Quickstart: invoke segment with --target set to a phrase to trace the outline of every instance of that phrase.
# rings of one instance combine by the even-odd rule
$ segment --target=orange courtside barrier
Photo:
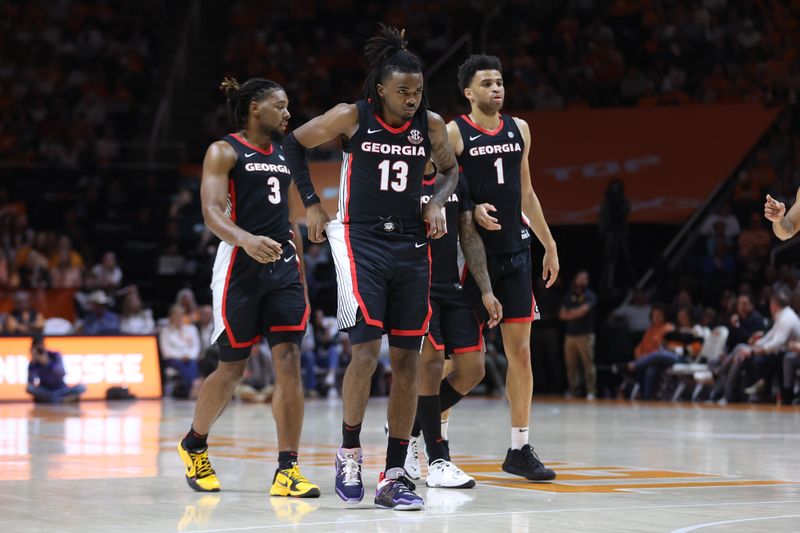
[[[534,188],[541,201],[548,221],[552,224],[595,224],[608,180],[615,176],[625,181],[627,195],[631,202],[631,222],[682,223],[705,200],[718,184],[727,178],[775,119],[780,109],[767,109],[755,104],[720,104],[716,105],[689,105],[677,107],[632,108],[511,113],[528,121],[532,132],[531,168]],[[340,163],[332,161],[311,163],[312,179],[327,211],[333,218],[337,210]],[[292,199],[293,213],[302,214],[302,206],[295,192]]]
[[[138,398],[159,398],[162,392],[159,360],[156,338],[152,336],[118,336],[112,337],[47,337],[45,343],[48,350],[61,352],[66,372],[65,382],[70,385],[81,383],[88,388],[82,399],[104,399],[107,388],[115,386],[126,386]],[[26,400],[31,398],[26,392],[31,340],[27,337],[1,337],[0,342],[0,400]]]

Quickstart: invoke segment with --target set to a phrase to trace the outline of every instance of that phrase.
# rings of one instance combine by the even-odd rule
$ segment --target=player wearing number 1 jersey
[[[419,350],[430,320],[430,252],[427,238],[440,238],[445,230],[442,208],[457,184],[456,160],[447,139],[446,127],[440,116],[427,110],[424,104],[423,79],[419,58],[407,50],[402,32],[382,25],[380,33],[368,41],[365,52],[372,69],[364,85],[365,98],[355,104],[340,104],[291,133],[284,144],[296,185],[306,206],[310,240],[323,241],[322,230],[326,231],[335,260],[339,293],[338,312],[339,327],[348,332],[353,354],[343,381],[343,440],[336,459],[336,493],[351,504],[362,500],[360,430],[383,334],[388,333],[393,380],[388,409],[389,433],[385,470],[377,487],[375,505],[396,510],[420,510],[424,504],[403,469],[416,406]],[[336,219],[330,223],[312,186],[303,150],[340,137],[344,139],[339,208]],[[442,174],[428,203],[421,209],[423,175],[428,158],[432,159]]]
[[[549,288],[557,277],[559,268],[556,245],[544,217],[540,203],[532,188],[528,159],[531,143],[530,128],[524,120],[499,113],[505,99],[501,63],[495,56],[473,55],[458,69],[459,85],[471,108],[469,114],[458,117],[447,125],[450,141],[456,153],[475,205],[474,216],[486,250],[488,271],[494,293],[503,306],[502,335],[506,355],[508,359],[507,392],[511,409],[511,443],[502,470],[532,480],[541,481],[555,479],[555,473],[543,465],[529,443],[529,421],[533,384],[530,350],[531,323],[538,313],[532,291],[532,276],[530,243],[532,231],[544,247],[543,276]],[[477,305],[480,293],[474,278],[469,277],[464,286]]]
[[[287,194],[291,176],[280,146],[274,139],[282,137],[289,118],[287,95],[280,85],[265,79],[250,79],[242,85],[226,78],[221,87],[226,93],[229,120],[237,131],[212,144],[208,149],[203,163],[201,195],[204,222],[220,240],[212,275],[214,330],[211,341],[219,347],[220,361],[218,368],[204,381],[196,402],[192,427],[177,448],[185,466],[187,483],[195,490],[205,492],[220,491],[219,481],[209,461],[206,440],[211,427],[230,399],[235,386],[242,378],[252,345],[264,336],[270,345],[276,378],[272,407],[277,429],[279,466],[272,480],[270,496],[319,497],[320,489],[301,476],[297,462],[304,407],[299,348],[310,315],[300,270],[302,252],[292,240]]]

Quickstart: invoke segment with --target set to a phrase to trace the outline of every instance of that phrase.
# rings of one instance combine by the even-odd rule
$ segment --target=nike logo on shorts
[[[415,243],[415,248],[420,248],[426,245],[428,243],[426,242],[422,243]]]
[[[284,258],[284,262],[288,263],[290,261],[297,256],[296,255],[296,254],[293,255],[285,259]]]
[[[375,129],[377,130],[368,129],[367,132],[369,134],[373,134],[384,130],[381,129]]]
[[[245,154],[245,157],[248,158],[252,156],[256,155],[256,152],[252,152],[254,153]]]
[[[482,134],[481,134],[474,136],[470,136],[469,139],[471,141],[473,141],[478,138],[482,136]]]

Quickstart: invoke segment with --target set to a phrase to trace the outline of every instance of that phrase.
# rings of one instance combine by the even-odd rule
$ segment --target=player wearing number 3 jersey
[[[406,478],[403,467],[416,407],[418,356],[430,317],[430,252],[427,238],[441,238],[445,232],[443,207],[458,181],[455,156],[448,142],[445,124],[440,116],[426,109],[420,60],[408,50],[402,32],[382,25],[379,35],[368,41],[365,52],[372,69],[365,83],[365,98],[355,104],[341,104],[294,131],[284,144],[294,180],[306,206],[310,240],[320,242],[325,229],[335,260],[339,293],[338,310],[339,327],[348,332],[353,353],[343,381],[343,442],[336,459],[336,493],[350,504],[362,500],[360,431],[383,333],[388,334],[393,381],[388,410],[389,432],[385,471],[377,487],[375,505],[396,510],[418,510],[424,506],[411,481]],[[339,137],[344,140],[338,217],[329,223],[312,186],[303,150]],[[430,157],[442,173],[429,202],[421,209],[424,168]]]

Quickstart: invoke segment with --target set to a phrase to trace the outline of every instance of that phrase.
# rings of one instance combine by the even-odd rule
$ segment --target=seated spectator
[[[646,295],[644,291],[637,289],[634,293],[629,302],[622,305],[612,312],[612,317],[621,318],[625,320],[632,339],[635,345],[639,342],[650,325],[650,318],[652,307],[649,303]]]
[[[89,312],[84,318],[82,324],[78,330],[85,335],[115,335],[120,333],[120,323],[119,316],[108,308],[110,300],[104,291],[100,290],[95,290],[89,296],[88,301],[90,308]]]
[[[73,247],[71,239],[65,235],[61,235],[58,239],[56,248],[49,257],[49,266],[53,267],[60,264],[64,261],[68,262],[69,265],[81,271],[84,269],[85,265],[83,258]]]
[[[785,405],[800,405],[800,394],[795,398],[795,390],[798,380],[798,370],[800,370],[800,341],[791,341],[787,344],[790,351],[785,354],[782,363],[782,369],[783,373],[782,378],[781,403]]]
[[[180,305],[184,312],[184,319],[185,323],[190,324],[199,322],[200,318],[199,309],[194,293],[190,288],[186,288],[179,290],[176,296],[175,304]]]
[[[90,279],[87,283],[88,288],[97,289],[101,289],[107,291],[112,291],[119,287],[122,281],[123,274],[120,268],[117,264],[115,252],[108,251],[103,254],[101,262],[95,265],[92,269]]]
[[[711,235],[717,223],[722,223],[723,235],[732,241],[740,234],[741,228],[738,219],[732,213],[731,204],[723,204],[720,208],[719,212],[708,215],[701,226],[699,231],[702,235],[707,236]]]
[[[19,269],[19,273],[20,287],[26,289],[46,289],[52,287],[52,281],[50,275],[48,262],[45,256],[33,248],[28,253],[25,263]]]
[[[758,333],[763,333],[766,328],[766,321],[759,311],[754,308],[752,296],[749,294],[741,294],[738,298],[736,308],[736,312],[730,316],[730,328],[728,340],[728,350],[739,344],[750,344],[752,337]]]
[[[266,340],[253,344],[245,369],[243,379],[234,389],[233,397],[247,403],[260,403],[269,402],[272,398],[274,389],[273,380],[274,372],[272,361],[271,351]]]
[[[634,355],[637,360],[652,352],[659,350],[663,345],[665,335],[674,330],[674,325],[666,321],[666,314],[663,306],[659,305],[654,305],[651,311],[650,320],[651,323],[645,332],[641,340],[634,350]],[[629,366],[631,370],[634,368]]]
[[[712,392],[712,399],[719,399],[722,404],[738,401],[741,397],[744,387],[742,383],[742,373],[746,372],[750,376],[748,385],[755,383],[759,379],[754,374],[754,356],[767,356],[774,357],[787,350],[789,341],[800,340],[800,319],[793,309],[789,306],[789,296],[781,291],[772,295],[770,299],[770,309],[774,322],[773,326],[764,336],[753,341],[749,344],[739,344],[726,356],[722,359],[711,369],[715,380],[715,386]]]
[[[199,320],[197,324],[199,331],[201,346],[201,353],[205,354],[211,344],[211,337],[214,328],[213,317],[213,311],[211,305],[202,305],[198,310]]]
[[[50,277],[52,281],[52,287],[56,289],[76,289],[81,287],[83,282],[81,268],[74,265],[70,258],[68,251],[58,250],[55,257],[55,261],[50,268]]]
[[[677,318],[678,325],[677,329],[666,333],[664,337],[664,347],[645,355],[629,365],[629,369],[634,372],[637,381],[642,388],[642,399],[647,400],[653,399],[660,376],[675,364],[689,362],[700,353],[704,340],[710,335],[710,330],[700,325],[692,325],[691,308],[683,308],[678,311]]]
[[[586,400],[592,400],[596,399],[596,376],[594,364],[594,346],[595,342],[594,327],[594,321],[596,313],[597,297],[588,287],[589,280],[588,271],[579,271],[574,277],[571,289],[565,296],[559,314],[559,318],[566,323],[566,333],[564,343],[564,355],[570,391],[573,396],[578,397],[581,393],[581,366],[586,390]]]
[[[739,236],[738,242],[739,250],[739,257],[744,261],[752,259],[760,259],[762,260],[768,256],[771,247],[772,235],[764,226],[762,222],[762,215],[757,213],[753,213],[750,220],[750,224]]]
[[[5,334],[10,335],[31,335],[42,332],[44,327],[44,316],[39,312],[32,308],[30,301],[30,294],[19,290],[15,295],[14,300],[14,308],[7,317],[5,323]]]
[[[152,309],[144,309],[138,290],[135,286],[131,286],[129,290],[124,294],[123,299],[120,320],[120,331],[125,334],[132,335],[151,335],[155,333],[155,322],[153,316]]]
[[[81,394],[85,392],[85,386],[80,384],[69,387],[64,381],[65,371],[61,356],[58,352],[46,350],[44,338],[41,334],[35,334],[32,341],[31,352],[31,362],[28,368],[28,380],[27,392],[32,395],[35,402],[40,403],[56,403],[78,401]]]
[[[174,389],[174,396],[185,398],[193,397],[198,381],[198,360],[200,356],[200,340],[198,330],[194,325],[185,323],[183,308],[175,303],[170,309],[168,325],[162,329],[159,335],[159,344],[164,368],[174,368],[178,373],[178,382]]]

